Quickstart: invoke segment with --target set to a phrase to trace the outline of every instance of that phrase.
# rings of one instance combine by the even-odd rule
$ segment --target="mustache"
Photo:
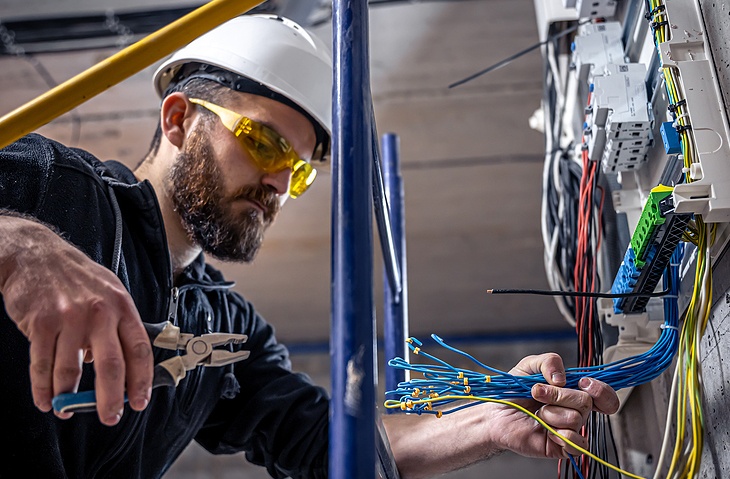
[[[277,215],[281,207],[277,195],[261,185],[247,185],[242,188],[231,197],[235,200],[243,199],[256,202],[260,204],[263,207],[266,219],[270,221]]]

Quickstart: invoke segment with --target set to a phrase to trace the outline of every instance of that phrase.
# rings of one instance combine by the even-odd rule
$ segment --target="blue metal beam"
[[[334,69],[332,170],[333,184],[332,217],[332,326],[331,343],[332,395],[330,415],[329,478],[334,479],[373,479],[375,475],[375,319],[373,303],[372,192],[373,141],[372,136],[372,102],[370,94],[368,40],[368,10],[366,0],[333,0]]]
[[[380,165],[379,146],[377,140],[377,133],[374,120],[372,126],[373,154],[373,195],[376,219],[384,264],[385,280],[389,282],[389,286],[393,293],[395,302],[400,301],[402,289],[401,280],[401,269],[392,229],[392,223],[383,175],[384,166]],[[374,111],[371,116],[374,118]]]
[[[403,181],[400,172],[399,149],[399,140],[396,134],[389,133],[383,135],[381,143],[383,175],[384,179],[386,196],[390,211],[389,215],[395,254],[400,271],[400,291],[393,288],[387,269],[384,274],[384,296],[385,300],[384,315],[384,350],[386,361],[395,357],[400,357],[408,361],[408,351],[404,343],[408,335],[407,282],[406,255],[405,221]],[[387,367],[385,371],[385,390],[396,390],[398,383],[406,380],[406,372],[401,369]],[[388,410],[390,414],[396,410]]]

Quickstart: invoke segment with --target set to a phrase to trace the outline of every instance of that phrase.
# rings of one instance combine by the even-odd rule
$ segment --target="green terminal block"
[[[645,255],[651,242],[657,227],[665,222],[666,220],[660,208],[660,202],[672,194],[673,188],[668,186],[658,185],[652,189],[647,200],[636,228],[631,239],[631,245],[635,253],[636,257],[635,263],[638,268],[642,268],[645,264]]]

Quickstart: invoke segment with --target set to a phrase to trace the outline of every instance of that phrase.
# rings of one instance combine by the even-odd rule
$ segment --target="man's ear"
[[[161,107],[161,126],[162,132],[171,144],[178,148],[182,148],[186,136],[187,130],[191,127],[195,109],[192,103],[190,103],[186,95],[180,92],[176,92],[167,96],[163,101]]]

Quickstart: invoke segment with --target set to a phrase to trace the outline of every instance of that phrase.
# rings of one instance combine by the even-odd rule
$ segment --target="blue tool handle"
[[[94,412],[96,409],[96,396],[94,390],[80,392],[60,394],[54,397],[52,401],[53,409],[57,412],[67,413],[88,412]],[[126,393],[123,401],[127,402],[128,400]]]
[[[96,396],[94,390],[80,392],[59,394],[51,400],[53,408],[56,412],[94,412],[96,409]],[[162,386],[168,386],[175,387],[177,383],[176,378],[172,377],[169,371],[161,365],[157,364],[154,369],[153,389]],[[125,404],[128,400],[126,392],[124,398]]]

